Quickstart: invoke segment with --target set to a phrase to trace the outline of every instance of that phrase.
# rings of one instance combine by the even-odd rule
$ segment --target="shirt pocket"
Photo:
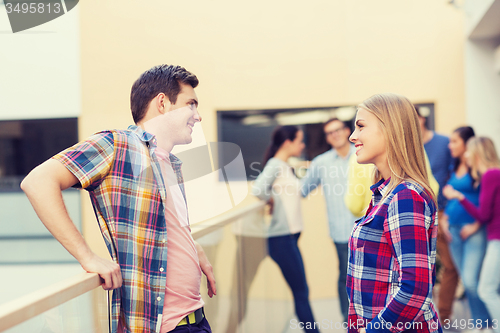
[[[361,252],[365,245],[366,234],[369,228],[364,226],[369,223],[372,219],[373,221],[373,217],[367,217],[362,219],[361,220],[358,224],[357,223],[353,231],[352,237],[352,241],[353,249],[356,250],[361,250]],[[369,219],[368,221],[366,220]]]
[[[369,251],[372,255],[375,248],[379,247],[378,244],[386,242],[383,236],[383,226],[384,216],[375,215],[371,215],[366,217],[356,225],[356,228],[353,234],[354,243],[357,249],[362,249],[366,246],[369,246],[371,250]]]

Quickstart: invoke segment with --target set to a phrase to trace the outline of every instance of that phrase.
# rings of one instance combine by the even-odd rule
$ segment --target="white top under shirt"
[[[268,236],[271,237],[297,233],[303,231],[303,222],[301,206],[301,200],[300,181],[295,175],[291,166],[287,163],[277,158],[271,158],[266,164],[262,172],[255,181],[252,187],[252,194],[266,201],[272,197],[274,201],[273,213],[271,223],[268,230]]]

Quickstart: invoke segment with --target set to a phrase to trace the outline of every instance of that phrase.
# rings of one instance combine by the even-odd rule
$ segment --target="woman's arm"
[[[261,199],[267,201],[271,200],[272,194],[272,186],[275,180],[280,174],[284,172],[284,164],[274,159],[270,159],[266,164],[263,170],[259,175],[255,181],[252,186],[252,195],[256,196]]]
[[[398,192],[391,201],[388,208],[388,216],[384,226],[384,233],[393,256],[399,266],[398,270],[400,283],[399,288],[386,306],[372,321],[371,327],[402,327],[401,331],[410,325],[426,311],[431,301],[433,281],[433,263],[435,256],[435,240],[437,236],[437,224],[434,219],[436,209],[431,209],[425,200],[413,190],[405,189]],[[376,332],[371,329],[366,329],[367,333]]]
[[[477,207],[466,198],[463,196],[460,200],[461,205],[463,206],[468,213],[481,223],[486,223],[492,220],[496,196],[495,197],[497,191],[500,191],[500,177],[498,173],[486,172],[483,176],[481,180],[481,187],[479,201],[479,207]]]

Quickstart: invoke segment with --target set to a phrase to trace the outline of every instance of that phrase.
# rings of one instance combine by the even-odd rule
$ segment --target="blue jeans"
[[[479,277],[487,244],[486,231],[484,227],[464,241],[460,236],[461,226],[450,225],[450,232],[452,236],[452,240],[450,244],[450,251],[455,265],[458,270],[464,286],[470,309],[473,321],[479,320],[491,322],[488,311],[485,305],[478,296],[478,289]]]
[[[278,264],[284,277],[292,291],[294,299],[296,314],[300,322],[304,323],[304,328],[306,332],[319,333],[319,329],[313,329],[315,320],[309,302],[309,293],[302,257],[297,243],[300,233],[274,237],[269,237],[268,242],[268,249],[270,257]],[[306,329],[308,326],[313,328]]]
[[[486,305],[492,318],[497,321],[492,327],[496,327],[495,332],[500,333],[500,296],[499,292],[500,284],[500,240],[490,240],[488,243],[486,253],[481,271],[478,289],[478,292],[481,299]]]
[[[348,313],[349,303],[346,286],[347,271],[348,265],[348,253],[349,255],[348,247],[348,243],[334,243],[336,247],[339,261],[339,270],[338,289],[341,311],[343,318],[344,322],[347,322],[348,317]]]

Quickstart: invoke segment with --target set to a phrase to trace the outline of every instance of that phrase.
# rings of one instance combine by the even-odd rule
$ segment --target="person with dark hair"
[[[149,104],[158,94],[163,93],[172,105],[176,104],[178,96],[184,86],[190,86],[194,89],[198,86],[199,82],[196,76],[180,66],[164,65],[158,65],[144,72],[134,83],[131,89],[131,94],[130,99],[132,115],[135,123],[137,124],[145,117]]]
[[[208,293],[211,298],[216,292],[213,270],[202,249],[191,236],[180,160],[170,152],[175,145],[191,143],[193,126],[202,119],[197,110],[198,100],[194,88],[199,84],[196,76],[180,66],[161,65],[144,72],[133,85],[131,93],[131,107],[135,125],[125,130],[102,131],[56,155],[30,172],[21,185],[41,220],[58,241],[75,257],[86,271],[98,273],[104,281],[104,290],[114,289],[112,303],[112,332],[211,332],[210,327],[205,317],[200,292],[201,272],[207,276]],[[70,219],[61,196],[61,191],[70,187],[85,189],[89,192],[100,229],[113,262],[100,258],[89,247]]]
[[[330,236],[333,241],[337,253],[339,266],[339,277],[337,283],[341,313],[345,322],[347,321],[349,304],[346,289],[346,281],[348,258],[348,241],[356,218],[349,210],[344,202],[344,196],[348,189],[349,158],[355,153],[355,149],[348,139],[351,133],[349,124],[336,118],[332,118],[327,121],[323,127],[327,143],[331,145],[332,149],[314,158],[311,163],[305,176],[302,180],[302,196],[307,197],[311,191],[315,190],[320,185],[326,203]]]
[[[303,226],[301,206],[300,183],[288,161],[291,156],[300,156],[305,146],[303,142],[304,133],[295,126],[282,126],[275,129],[272,135],[272,139],[264,158],[265,168],[253,183],[252,194],[263,200],[268,201],[272,198],[273,202],[272,220],[268,230],[268,249],[270,257],[279,265],[284,277],[292,291],[295,304],[295,311],[300,322],[299,326],[307,332],[319,332],[309,302],[309,291],[302,256],[298,246],[298,242]]]
[[[414,106],[418,114],[424,148],[428,157],[433,175],[439,184],[438,201],[438,221],[443,221],[444,217],[444,211],[447,201],[442,192],[443,187],[445,186],[450,176],[450,168],[453,162],[453,159],[448,148],[449,138],[443,135],[437,133],[429,129],[427,124],[429,114],[428,109],[418,106]],[[456,289],[459,281],[459,276],[450,253],[448,242],[445,236],[442,223],[438,223],[437,253],[441,264],[443,268],[440,277],[440,285],[437,303],[439,316],[442,322],[451,318]]]
[[[486,251],[487,239],[485,227],[482,227],[473,234],[466,234],[462,231],[467,230],[467,226],[475,222],[475,218],[467,212],[457,199],[449,200],[445,209],[445,214],[447,217],[440,221],[447,236],[451,254],[453,260],[461,278],[463,284],[473,320],[481,323],[491,322],[490,317],[485,305],[478,296],[478,288],[479,276]],[[465,155],[467,142],[475,135],[474,130],[469,126],[465,126],[456,129],[450,137],[449,147],[452,157],[456,158],[452,174],[447,184],[459,191],[472,203],[477,206],[479,203],[479,188],[474,186],[474,180],[471,174]]]

